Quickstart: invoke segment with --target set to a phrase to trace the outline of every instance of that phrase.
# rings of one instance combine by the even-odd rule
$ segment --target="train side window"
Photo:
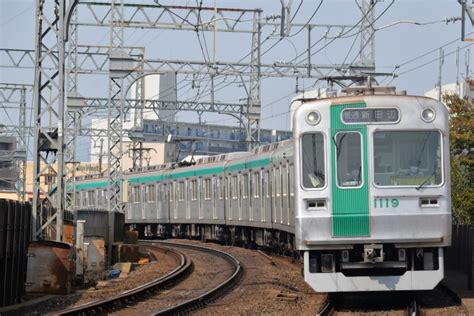
[[[237,199],[238,197],[238,185],[237,176],[233,176],[232,179],[232,197],[233,199]]]
[[[103,199],[101,203],[104,205],[108,204],[107,203],[107,189],[103,189],[105,190],[102,190],[102,195]]]
[[[288,177],[287,166],[285,165],[283,166],[281,166],[281,177],[282,195],[285,196],[286,196],[288,192]]]
[[[224,178],[220,177],[218,179],[218,185],[219,199],[223,199],[225,194],[225,189],[223,179]]]
[[[270,172],[268,169],[265,173],[265,185],[266,193],[265,191],[266,197],[266,198],[270,198]]]
[[[102,190],[97,190],[97,203],[98,205],[102,205]]]
[[[337,180],[337,185],[340,187],[358,187],[362,186],[363,181],[362,158],[362,147],[361,134],[357,132],[340,132],[335,135],[336,158]]]
[[[253,179],[254,191],[253,189],[254,194],[254,198],[259,198],[261,194],[261,189],[260,185],[261,185],[260,177],[260,173],[258,172],[253,174]]]
[[[155,202],[155,185],[153,184],[149,185],[147,185],[145,189],[146,199],[147,197],[147,202],[150,203]]]
[[[248,191],[249,179],[248,174],[243,174],[242,179],[242,198],[246,199],[248,196]]]
[[[294,196],[294,166],[295,165],[291,164],[289,166],[288,179],[289,177],[289,188],[290,196]]]
[[[302,159],[302,182],[304,188],[324,188],[325,182],[324,151],[325,151],[324,144],[324,136],[320,133],[312,133],[308,134],[304,134],[301,141]]]
[[[176,182],[171,182],[170,185],[170,193],[169,191],[170,197],[170,202],[173,202],[175,195],[176,186]]]
[[[184,201],[185,197],[185,183],[186,182],[182,181],[180,182],[179,183],[179,201]]]
[[[164,200],[167,200],[169,198],[168,195],[168,184],[164,183],[162,186],[162,196]]]
[[[74,201],[75,207],[80,207],[80,192],[78,192],[76,191],[74,195]]]
[[[206,178],[205,180],[204,178],[204,199],[206,200],[210,200],[211,198],[211,180],[210,178]]]
[[[279,197],[281,193],[281,180],[280,171],[279,167],[275,166],[274,167],[274,171],[275,193],[277,197]]]
[[[96,202],[95,200],[96,200],[95,198],[96,192],[92,190],[90,191],[88,191],[88,206],[95,206]]]
[[[133,203],[139,203],[141,202],[140,195],[141,191],[139,186],[135,186],[133,187],[132,188],[132,197]]]
[[[191,200],[193,200],[193,201],[197,200],[197,180],[192,180],[191,183],[190,191],[191,195]]]
[[[87,198],[87,191],[83,191],[82,193],[82,197],[81,199],[83,203],[82,204],[83,208],[84,207],[88,205]]]

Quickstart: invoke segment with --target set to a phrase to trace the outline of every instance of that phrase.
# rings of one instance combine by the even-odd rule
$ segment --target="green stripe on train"
[[[253,160],[251,161],[234,164],[232,164],[228,166],[226,166],[226,172],[231,172],[238,171],[243,169],[258,168],[263,167],[271,163],[271,158],[263,158],[265,159]]]
[[[100,182],[92,182],[76,184],[75,187],[76,190],[90,189],[93,188],[101,188],[109,186],[107,181],[102,181]]]
[[[367,144],[367,129],[366,125],[347,125],[341,122],[341,113],[344,108],[361,108],[367,105],[363,103],[355,104],[343,104],[331,106],[331,110],[330,114],[331,118],[331,165],[332,191],[333,210],[332,211],[333,218],[332,223],[333,237],[349,237],[370,236],[369,220],[368,189]],[[344,131],[352,131],[359,132],[362,136],[362,149],[363,153],[362,157],[363,169],[363,186],[360,188],[341,188],[337,186],[336,159],[336,150],[334,141],[336,133]]]
[[[139,184],[151,182],[158,182],[170,179],[174,180],[179,179],[197,176],[203,176],[212,175],[224,172],[224,167],[220,166],[216,167],[206,168],[201,169],[179,172],[175,171],[168,174],[162,175],[158,175],[135,177],[129,179],[130,184]],[[242,169],[257,168],[265,166],[271,163],[271,158],[262,159],[239,163],[230,165],[225,168],[225,172],[232,172],[242,170]]]
[[[128,182],[133,185],[134,184],[141,184],[145,183],[165,181],[169,179],[173,180],[197,176],[201,176],[212,175],[224,172],[224,167],[218,166],[220,167],[215,167],[192,170],[181,172],[172,172],[165,174],[145,176],[134,177],[128,179]],[[225,169],[226,172],[232,172],[242,170],[242,169],[257,168],[265,166],[271,163],[271,159],[269,158],[262,159],[256,160],[240,163],[228,165]],[[101,182],[92,182],[77,184],[75,186],[76,190],[81,190],[85,189],[107,187],[107,181],[103,181]]]

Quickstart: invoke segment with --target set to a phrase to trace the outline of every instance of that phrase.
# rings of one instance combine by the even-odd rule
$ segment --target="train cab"
[[[434,99],[399,94],[394,89],[377,87],[368,89],[349,89],[337,96],[322,98],[297,98],[292,101],[295,166],[295,230],[296,248],[304,252],[305,267],[304,272],[305,279],[316,291],[325,292],[357,291],[408,290],[432,289],[443,279],[443,248],[450,245],[451,225],[448,128],[448,111],[445,105]]]

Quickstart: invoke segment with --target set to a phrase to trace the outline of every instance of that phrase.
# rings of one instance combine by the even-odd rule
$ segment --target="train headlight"
[[[422,113],[422,117],[423,121],[428,122],[428,123],[433,121],[435,119],[436,115],[435,111],[434,110],[430,108],[425,108]]]
[[[312,111],[308,113],[306,117],[306,121],[309,125],[313,125],[313,126],[318,124],[319,123],[321,118],[318,112],[314,111]]]

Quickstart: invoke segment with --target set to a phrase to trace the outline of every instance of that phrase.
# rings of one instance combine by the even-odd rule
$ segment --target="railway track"
[[[371,294],[358,294],[340,293],[338,294],[330,294],[325,305],[317,314],[318,316],[355,315],[370,315],[383,314],[388,316],[393,315],[415,316],[422,315],[422,310],[417,302],[415,294],[407,293],[393,293],[390,297],[383,295],[385,297],[380,297],[376,294],[375,302],[367,303],[367,297],[371,297]]]
[[[191,250],[197,250],[200,252],[204,252],[219,257],[227,262],[232,268],[232,273],[224,280],[212,288],[197,296],[158,312],[153,313],[153,315],[171,315],[184,314],[196,309],[202,307],[218,298],[229,290],[235,285],[236,285],[243,273],[243,269],[240,262],[233,256],[220,250],[194,245],[169,242],[161,242],[161,244]]]
[[[161,251],[175,258],[179,264],[176,268],[165,275],[135,288],[103,300],[99,300],[91,302],[58,312],[55,312],[54,315],[83,315],[95,313],[104,313],[107,311],[114,310],[127,305],[134,301],[150,296],[155,291],[166,287],[186,276],[192,269],[192,264],[191,260],[181,252],[165,247],[154,245],[147,245],[146,248],[151,248],[155,251]]]
[[[168,251],[179,257],[180,265],[175,269],[166,275],[141,286],[104,300],[95,301],[56,313],[55,315],[85,315],[95,313],[101,314],[105,313],[115,315],[133,315],[140,314],[165,315],[173,315],[185,313],[203,306],[211,302],[231,288],[238,280],[242,273],[242,268],[239,261],[232,256],[218,250],[198,246],[167,242],[153,242],[143,241],[142,243],[145,247],[152,248],[158,248],[164,251]],[[195,256],[205,256],[202,254],[207,254],[213,258],[218,257],[227,264],[227,271],[230,267],[231,272],[227,277],[202,293],[193,297],[182,300],[177,304],[167,305],[166,297],[177,288],[177,293],[183,290],[178,288],[193,277],[186,277],[196,270],[196,266],[200,266],[199,259],[194,263],[190,258],[189,252],[195,252]],[[170,301],[179,301],[177,298]],[[210,266],[205,266],[208,271]],[[166,290],[157,292],[166,288]],[[162,296],[166,298],[161,299]]]
[[[327,304],[316,314],[320,316],[351,315],[378,315],[382,314],[387,316],[394,315],[405,315],[409,316],[428,315],[458,315],[463,316],[468,314],[459,303],[458,301],[449,295],[443,285],[440,285],[431,291],[382,293],[378,292],[368,293],[335,293],[328,296]]]

